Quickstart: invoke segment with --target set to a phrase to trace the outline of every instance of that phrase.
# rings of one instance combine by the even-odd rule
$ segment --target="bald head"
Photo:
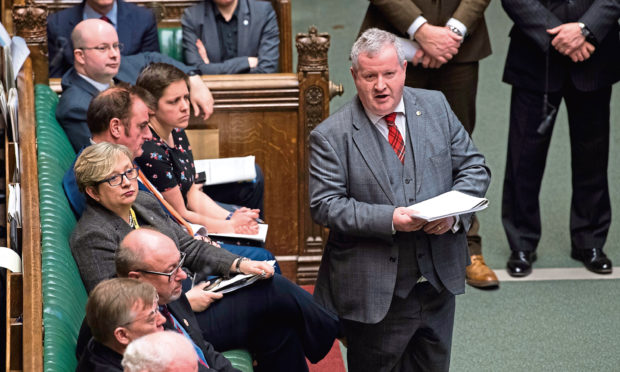
[[[148,227],[144,227],[139,229],[133,230],[123,239],[116,253],[116,263],[117,275],[120,277],[127,277],[130,271],[149,265],[153,259],[160,255],[169,255],[174,253],[178,254],[178,250],[174,242],[169,237],[154,229]]]
[[[126,350],[123,357],[122,364],[126,372],[159,371],[165,372],[182,371],[190,372],[199,370],[197,363],[198,357],[192,345],[188,339],[179,333],[171,331],[166,331],[150,334],[142,337],[132,342]]]
[[[74,49],[74,55],[75,59],[74,66],[77,72],[101,83],[109,83],[113,77],[117,74],[120,64],[120,46],[117,33],[114,27],[107,22],[97,19],[90,19],[80,22],[74,29],[71,36]]]

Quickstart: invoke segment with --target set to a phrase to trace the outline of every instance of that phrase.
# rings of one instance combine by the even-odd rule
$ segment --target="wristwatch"
[[[581,30],[582,37],[583,35],[585,39],[589,38],[591,36],[591,32],[586,25],[582,22],[578,22],[578,25]]]
[[[235,270],[237,274],[242,274],[242,272],[240,268],[241,262],[245,261],[249,261],[250,259],[246,257],[241,257],[239,258],[238,258],[235,266]]]
[[[456,27],[452,25],[448,25],[448,27],[451,31],[459,36],[463,37],[463,35],[461,31]]]

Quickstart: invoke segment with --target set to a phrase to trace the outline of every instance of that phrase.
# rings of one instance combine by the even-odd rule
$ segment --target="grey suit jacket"
[[[398,240],[406,234],[414,234],[416,244],[428,244],[433,255],[417,259],[431,260],[441,284],[453,294],[464,293],[464,271],[468,261],[467,248],[464,231],[469,228],[470,216],[462,216],[463,228],[456,234],[450,232],[439,236],[430,235],[420,232],[392,234],[392,216],[395,208],[394,197],[372,124],[368,119],[357,96],[353,100],[314,129],[310,136],[310,207],[313,220],[330,228],[330,233],[325,249],[315,289],[315,298],[326,307],[336,311],[341,318],[367,323],[375,323],[382,319],[389,309],[395,286],[398,256]],[[416,203],[451,190],[458,190],[474,196],[484,196],[490,181],[490,172],[483,157],[478,151],[440,92],[408,88],[403,90],[408,130],[412,137],[415,168]]]
[[[211,0],[206,0],[185,10],[182,19],[184,56],[187,64],[198,66],[202,74],[272,73],[277,72],[279,57],[279,33],[276,15],[270,3],[265,1],[249,0],[239,0],[237,44],[238,42],[238,56],[228,60],[222,60],[222,52],[220,48],[214,10],[215,6]],[[210,63],[206,65],[199,55],[195,43],[199,38],[205,46]],[[247,57],[258,57],[258,64],[256,68],[250,69]]]
[[[121,241],[132,229],[122,218],[92,200],[88,200],[86,210],[76,225],[70,240],[71,251],[80,271],[81,277],[88,293],[92,290],[99,282],[116,276],[115,261],[115,252]],[[185,267],[197,273],[228,276],[232,263],[237,256],[225,250],[194,239],[165,213],[154,196],[145,192],[139,192],[133,207],[135,213],[139,220],[144,221],[172,239],[180,250],[186,253]]]

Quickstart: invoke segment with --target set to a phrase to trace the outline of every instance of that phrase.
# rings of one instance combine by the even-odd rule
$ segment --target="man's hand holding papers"
[[[410,211],[410,217],[415,218],[422,219],[428,222],[469,213],[480,211],[487,208],[489,201],[485,198],[480,198],[471,196],[458,191],[453,190],[416,204],[407,207]]]

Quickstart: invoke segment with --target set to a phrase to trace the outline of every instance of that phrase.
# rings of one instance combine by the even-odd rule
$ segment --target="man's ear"
[[[132,341],[128,333],[126,328],[120,326],[116,328],[115,329],[113,333],[114,337],[118,343],[122,344],[122,345],[126,346]]]
[[[90,197],[98,202],[99,202],[99,193],[96,186],[87,186],[85,190],[85,191]]]
[[[128,278],[133,279],[139,279],[140,277],[140,273],[136,271],[130,271],[127,276]]]
[[[124,131],[124,126],[120,119],[116,118],[112,118],[109,124],[109,130],[112,137],[116,139],[119,139]]]
[[[85,64],[84,55],[84,50],[75,48],[77,49],[75,49],[73,50],[74,56],[75,61],[79,63],[80,65],[84,65]]]
[[[354,68],[353,67],[352,65],[350,69],[353,79],[356,80],[356,72]]]

